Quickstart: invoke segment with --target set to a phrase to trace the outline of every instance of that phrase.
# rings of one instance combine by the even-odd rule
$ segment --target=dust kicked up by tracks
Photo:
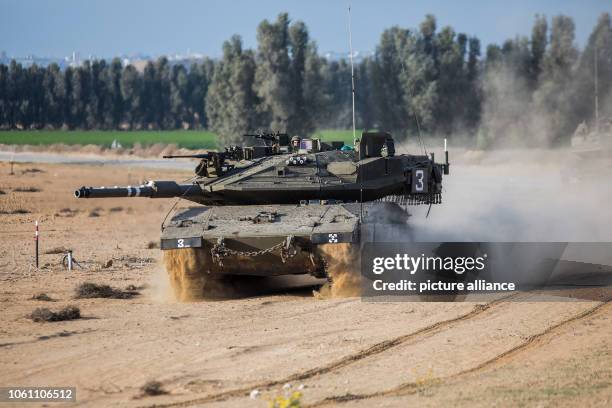
[[[359,248],[349,243],[343,243],[339,244],[324,244],[319,246],[319,250],[326,261],[327,265],[327,272],[330,282],[327,283],[318,291],[314,293],[317,298],[329,298],[352,297],[360,296],[361,292],[361,280],[359,266]]]
[[[206,271],[208,263],[212,262],[212,258],[208,252],[198,248],[188,248],[177,250],[165,250],[163,256],[164,262],[174,297],[176,300],[184,302],[199,300],[207,298],[226,298],[237,294],[228,278],[213,276]]]

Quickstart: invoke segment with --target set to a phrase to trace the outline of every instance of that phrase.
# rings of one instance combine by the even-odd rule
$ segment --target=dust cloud
[[[553,116],[540,100],[539,93],[530,88],[524,79],[517,76],[515,72],[507,67],[502,67],[486,72],[482,82],[482,89],[484,97],[480,127],[477,133],[477,145],[482,148],[519,147],[548,147],[553,139],[553,126],[556,122]],[[557,105],[566,102],[557,97],[553,102]]]
[[[326,244],[319,246],[319,250],[327,262],[327,271],[331,281],[322,286],[318,291],[313,292],[316,298],[320,299],[350,297],[357,297],[361,295],[361,284],[359,256],[358,248],[349,243],[342,243],[340,244]]]
[[[450,148],[451,174],[443,178],[443,203],[433,207],[427,218],[427,206],[410,207],[409,233],[406,239],[417,241],[448,241],[535,242],[607,242],[612,241],[612,183],[609,177],[612,169],[612,157],[604,155],[594,159],[582,159],[569,149],[501,149],[484,151]]]
[[[163,255],[165,268],[167,272],[167,277],[174,299],[181,302],[187,302],[201,300],[207,298],[222,298],[231,296],[233,292],[231,285],[227,282],[223,276],[215,276],[206,273],[206,267],[212,260],[209,252],[201,249],[188,248],[177,250],[166,250]]]
[[[157,266],[153,271],[149,278],[149,288],[148,295],[154,302],[161,303],[173,303],[177,300],[175,296],[173,288],[171,285],[168,274],[165,269],[163,259],[162,262],[158,262]]]
[[[323,280],[304,275],[292,276],[267,276],[229,275],[208,272],[212,261],[209,248],[189,248],[177,250],[163,250],[163,263],[165,267],[158,268],[152,278],[151,286],[153,300],[164,302],[191,302],[205,300],[220,300],[235,299],[272,294],[286,294],[290,293],[295,296],[300,296],[311,293],[314,287],[319,287]]]

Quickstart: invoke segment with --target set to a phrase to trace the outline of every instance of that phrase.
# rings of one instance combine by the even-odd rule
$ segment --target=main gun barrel
[[[104,187],[96,188],[83,186],[74,192],[76,198],[102,198],[125,197],[138,197],[161,198],[183,197],[184,198],[202,195],[202,191],[198,184],[194,183],[188,184],[179,184],[173,181],[152,181],[145,184],[137,186],[116,187]]]
[[[206,153],[202,154],[182,155],[165,155],[161,157],[165,159],[174,158],[188,158],[205,159],[209,159],[213,156],[209,153]]]

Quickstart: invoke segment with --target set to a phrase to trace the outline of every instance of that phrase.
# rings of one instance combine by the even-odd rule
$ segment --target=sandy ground
[[[260,294],[240,299],[178,303],[169,300],[158,249],[147,247],[158,240],[160,223],[174,200],[127,199],[75,200],[71,191],[82,185],[134,184],[144,179],[187,179],[189,172],[104,166],[17,163],[12,176],[7,163],[0,163],[0,216],[0,386],[77,386],[77,406],[267,406],[269,399],[300,388],[304,406],[564,406],[610,406],[612,402],[612,308],[609,290],[585,288],[575,300],[530,301],[528,293],[518,302],[499,299],[477,303],[367,303],[357,298],[319,299],[312,295],[316,282],[306,279],[280,279],[269,284]],[[74,299],[74,287],[85,281],[108,284],[121,289],[133,284],[142,294],[131,299]],[[36,323],[24,317],[37,307],[60,308],[68,304],[80,307],[83,319],[65,322]],[[58,247],[71,248],[82,267],[69,273],[60,266],[62,255],[44,253]],[[34,219],[41,221],[41,270],[33,269]],[[142,397],[140,387],[149,380],[159,380],[168,395]],[[54,302],[31,300],[33,294],[47,293]],[[257,398],[248,396],[257,389]]]

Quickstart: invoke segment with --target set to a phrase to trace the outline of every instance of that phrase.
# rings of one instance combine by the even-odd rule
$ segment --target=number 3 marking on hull
[[[424,191],[424,182],[423,184],[424,178],[424,170],[420,169],[416,169],[415,172],[416,182],[415,187],[415,191],[420,192]]]

